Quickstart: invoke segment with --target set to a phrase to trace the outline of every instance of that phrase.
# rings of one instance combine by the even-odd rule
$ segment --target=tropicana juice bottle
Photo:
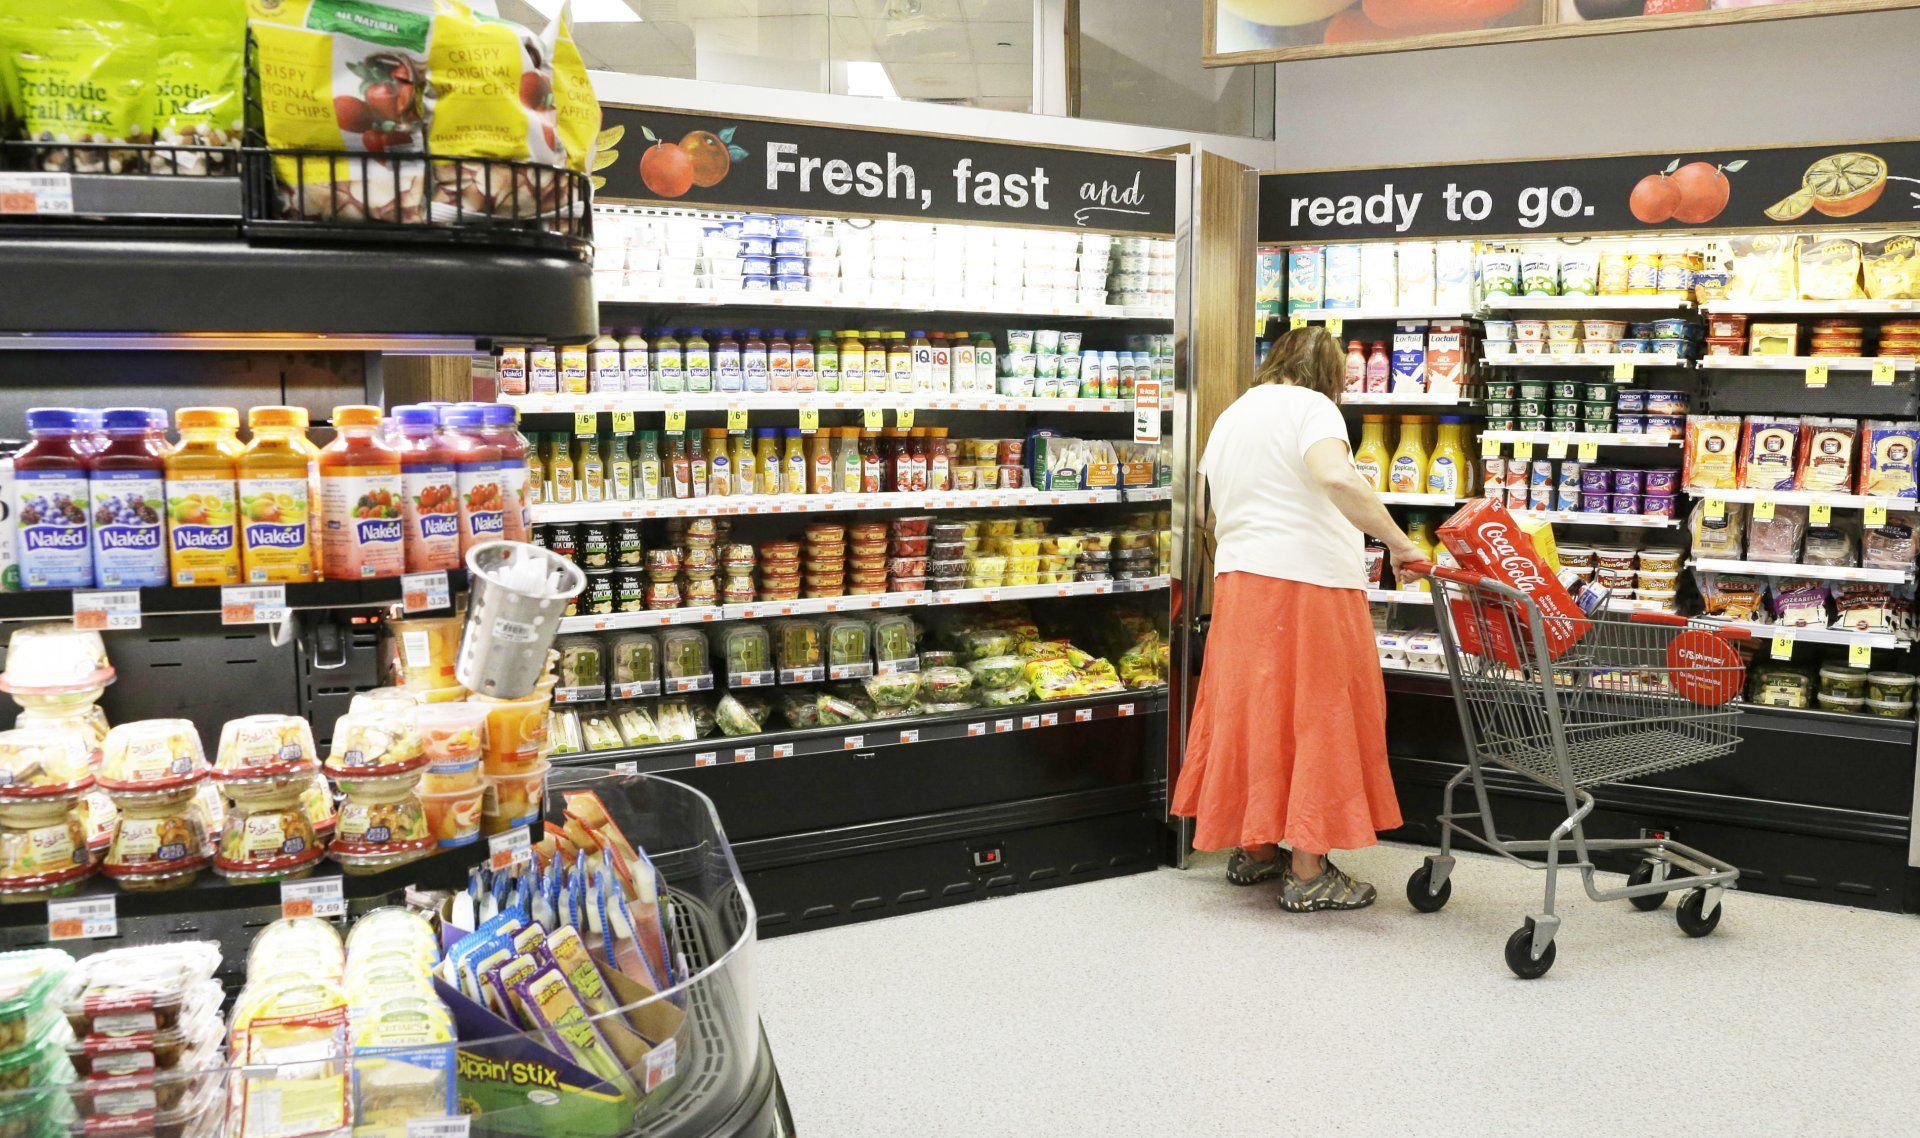
[[[1388,484],[1391,492],[1402,494],[1422,494],[1427,492],[1426,487],[1430,453],[1426,440],[1426,418],[1422,416],[1406,416],[1401,419],[1399,444],[1394,453],[1388,472]]]
[[[457,491],[459,549],[462,557],[475,545],[501,539],[505,533],[508,507],[502,484],[503,455],[501,447],[485,436],[486,410],[479,404],[460,404],[446,409],[442,414],[444,440],[453,457]]]
[[[440,414],[432,408],[411,404],[394,409],[393,417],[399,433],[396,443],[401,487],[399,517],[404,517],[404,563],[407,573],[454,569],[460,565],[460,528],[455,455],[440,432]]]
[[[1455,416],[1440,417],[1437,436],[1429,458],[1425,492],[1453,498],[1463,498],[1471,494],[1473,468],[1468,456],[1464,433],[1463,418]]]
[[[321,545],[324,576],[334,580],[353,580],[399,576],[407,570],[407,523],[403,519],[405,494],[400,453],[380,438],[381,408],[365,405],[341,405],[332,409],[332,423],[337,435],[320,453],[321,513]]]
[[[107,442],[89,457],[89,482],[92,514],[94,583],[103,588],[154,587],[168,584],[168,553],[162,512],[165,507],[164,469],[169,444],[166,439],[167,413],[150,408],[110,408],[102,415]]]
[[[15,485],[13,506],[18,527],[18,553],[22,586],[28,589],[53,588],[87,588],[94,584],[89,508],[88,456],[82,448],[83,419],[75,409],[33,408],[25,414],[32,441],[14,456]]]
[[[242,571],[248,583],[294,583],[315,581],[318,574],[317,544],[314,523],[314,499],[318,451],[305,436],[309,417],[304,407],[264,406],[251,409],[247,420],[252,438],[237,461]]]
[[[194,407],[182,409],[176,417],[182,439],[166,459],[170,571],[174,585],[195,586],[239,584],[242,578],[237,528],[237,460],[242,448],[237,436],[239,413],[231,407]]]
[[[1386,437],[1386,415],[1363,415],[1360,441],[1354,452],[1353,459],[1356,469],[1376,492],[1385,492],[1388,488],[1388,469],[1392,461],[1392,451]]]

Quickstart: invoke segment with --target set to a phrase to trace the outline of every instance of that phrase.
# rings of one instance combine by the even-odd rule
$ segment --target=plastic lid
[[[383,414],[379,407],[368,405],[337,405],[332,410],[332,422],[335,427],[374,427],[379,425]]]
[[[76,409],[60,408],[32,408],[25,413],[28,430],[38,432],[75,431],[80,429],[83,421],[80,412]]]
[[[516,427],[518,422],[518,414],[515,408],[506,404],[483,404],[483,422],[490,427]]]
[[[424,405],[404,405],[394,409],[393,416],[395,423],[403,429],[412,428],[432,428],[438,426],[441,420],[440,412],[435,408]],[[336,422],[339,422],[339,412],[348,408],[336,409]]]
[[[107,431],[136,431],[165,430],[167,426],[167,416],[165,411],[157,408],[109,408],[102,413],[102,424]]]
[[[176,424],[181,429],[212,429],[237,430],[240,421],[237,409],[230,407],[189,407],[180,409],[176,415]]]
[[[770,439],[777,438],[780,433],[780,429],[776,428],[755,428],[755,434],[757,438],[765,438]]]
[[[927,334],[924,330],[915,330],[910,333],[913,338],[926,338]]]
[[[250,429],[273,428],[306,429],[309,424],[309,415],[304,407],[274,405],[254,407],[248,413],[248,424]]]
[[[441,420],[446,426],[461,427],[479,427],[485,425],[486,415],[483,407],[471,404],[460,404],[447,407],[441,413]]]

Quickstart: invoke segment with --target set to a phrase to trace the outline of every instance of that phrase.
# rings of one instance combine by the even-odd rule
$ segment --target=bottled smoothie
[[[960,331],[952,332],[951,345],[952,359],[951,363],[952,381],[950,389],[954,391],[970,391],[974,389],[976,345],[968,332]]]
[[[892,331],[887,335],[888,389],[895,394],[912,392],[914,388],[912,349],[904,331]]]
[[[644,335],[637,329],[628,333],[621,341],[623,380],[623,390],[627,392],[644,392],[652,390],[650,359],[650,348]]]
[[[793,391],[793,344],[786,337],[784,330],[773,329],[767,343],[769,390],[781,392]]]
[[[985,394],[997,390],[998,366],[997,345],[990,334],[984,332],[977,334],[974,345],[975,373],[974,390]]]
[[[432,408],[411,404],[394,409],[393,417],[399,433],[396,442],[402,492],[400,517],[404,518],[404,563],[407,573],[454,569],[460,565],[460,530],[457,477],[454,455],[440,431],[439,414]],[[334,520],[329,519],[326,538],[331,541]],[[352,577],[391,575],[386,573],[355,573]],[[329,567],[327,577],[336,576]]]
[[[309,418],[304,407],[264,406],[251,409],[247,420],[252,439],[237,461],[242,571],[248,583],[297,583],[317,580],[318,566],[313,497],[319,451],[305,438]]]
[[[840,372],[841,346],[830,330],[820,330],[815,333],[814,355],[817,391],[836,394],[840,389]]]
[[[400,452],[384,443],[379,436],[380,408],[366,405],[346,405],[333,407],[332,422],[337,435],[320,454],[321,508],[321,541],[324,575],[331,580],[351,580],[397,576],[408,570],[408,554],[403,502],[408,500],[404,487]],[[453,544],[457,554],[457,532]]]
[[[864,377],[864,391],[871,393],[883,393],[889,390],[888,341],[886,334],[876,330],[869,330],[862,333],[865,366]]]
[[[723,329],[718,332],[713,351],[713,368],[718,391],[730,393],[743,390],[742,352],[740,342],[731,329]]]
[[[933,346],[924,330],[913,330],[906,342],[910,357],[909,370],[909,391],[926,392],[934,390],[933,371]]]
[[[695,327],[689,331],[682,344],[683,365],[686,391],[692,393],[709,393],[713,391],[710,344],[705,338],[703,330]]]
[[[169,583],[168,554],[161,512],[165,507],[164,472],[168,443],[166,439],[167,413],[148,408],[115,408],[104,411],[103,426],[108,440],[88,460],[92,515],[94,580],[102,588],[158,587]]]
[[[681,345],[672,328],[663,328],[656,333],[652,346],[652,379],[655,390],[665,393],[678,393],[685,390],[685,375],[683,369],[683,355]]]
[[[749,328],[742,346],[742,358],[744,390],[752,392],[765,392],[769,390],[769,350],[767,342],[762,338],[760,329]]]
[[[242,448],[237,436],[238,412],[228,407],[184,407],[176,418],[182,440],[166,458],[170,572],[174,585],[191,586],[239,584],[242,579],[237,526],[237,460]]]
[[[620,392],[624,390],[624,372],[622,350],[619,342],[612,334],[611,329],[603,329],[600,335],[591,342],[589,350],[590,389],[595,392]]]
[[[504,538],[508,507],[502,484],[503,448],[485,436],[486,412],[483,406],[463,403],[443,411],[444,437],[454,460],[457,490],[459,547],[463,560],[466,552],[476,545]]]
[[[859,393],[865,391],[865,345],[858,330],[842,330],[839,334],[838,352],[839,390],[844,393]]]
[[[1356,469],[1376,492],[1385,492],[1388,488],[1387,472],[1392,460],[1392,452],[1386,438],[1386,415],[1363,415],[1360,441],[1354,452],[1353,459]]]
[[[28,410],[25,420],[32,440],[14,456],[14,508],[18,531],[18,558],[23,588],[87,588],[95,584],[89,518],[89,490],[88,459],[82,447],[83,419],[75,409],[37,408]]]
[[[508,404],[477,404],[482,411],[484,425],[481,437],[500,449],[500,492],[503,503],[503,528],[500,536],[511,541],[527,541],[530,533],[528,514],[530,479],[530,461],[538,461],[527,439],[517,430],[517,412]]]
[[[806,330],[797,330],[793,333],[791,350],[794,392],[811,393],[818,389],[816,345]]]

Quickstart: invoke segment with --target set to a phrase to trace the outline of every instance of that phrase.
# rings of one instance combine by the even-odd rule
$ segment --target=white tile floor
[[[764,1017],[802,1138],[978,1136],[1256,1138],[1279,1135],[1891,1135],[1920,1130],[1920,919],[1734,893],[1718,932],[1695,942],[1678,931],[1669,905],[1653,914],[1586,901],[1573,880],[1555,969],[1540,981],[1517,981],[1500,959],[1505,938],[1539,902],[1540,876],[1484,857],[1462,856],[1450,906],[1431,917],[1412,912],[1402,892],[1421,851],[1392,846],[1341,856],[1343,867],[1381,885],[1381,902],[1361,913],[1287,916],[1272,905],[1276,885],[1230,888],[1217,855],[1184,872],[1169,870],[772,940],[760,946]]]

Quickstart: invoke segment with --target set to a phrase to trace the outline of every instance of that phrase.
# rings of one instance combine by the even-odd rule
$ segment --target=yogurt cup
[[[1642,512],[1643,498],[1641,494],[1625,493],[1615,493],[1610,496],[1610,503],[1609,512],[1617,514],[1637,515]]]
[[[1611,472],[1611,492],[1622,494],[1640,494],[1645,492],[1645,472],[1637,469],[1616,469]]]
[[[1518,319],[1513,322],[1514,337],[1517,341],[1528,342],[1537,342],[1546,339],[1548,321],[1539,319]]]
[[[1588,319],[1581,321],[1583,337],[1589,339],[1619,340],[1625,335],[1627,326],[1625,321],[1606,319]]]
[[[1547,321],[1547,337],[1550,341],[1559,342],[1574,342],[1580,338],[1581,321],[1572,319],[1553,319]]]
[[[1645,493],[1672,495],[1678,491],[1679,471],[1671,469],[1659,469],[1645,472]]]
[[[1596,513],[1603,514],[1607,512],[1610,499],[1610,495],[1605,492],[1582,491],[1580,511],[1584,513]]]
[[[1681,553],[1674,549],[1649,547],[1641,549],[1638,554],[1638,562],[1642,571],[1675,573],[1680,569]]]

